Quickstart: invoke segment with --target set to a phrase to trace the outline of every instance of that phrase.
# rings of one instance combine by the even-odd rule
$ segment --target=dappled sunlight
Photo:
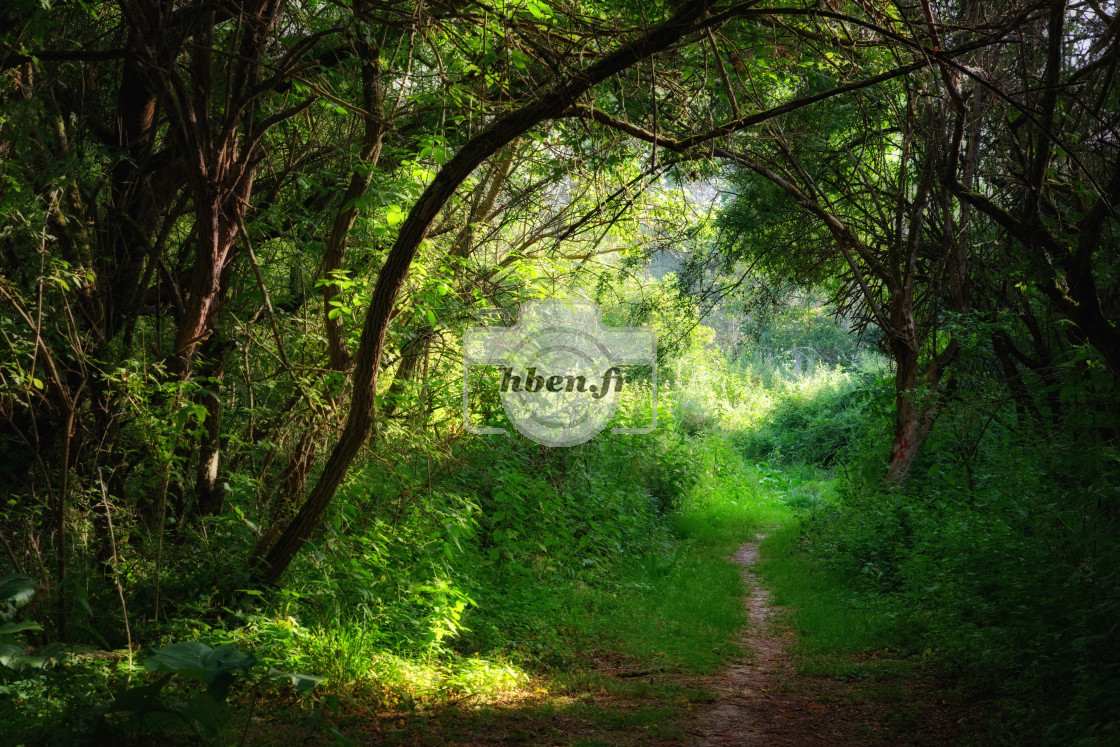
[[[347,684],[357,692],[377,692],[382,701],[391,704],[409,699],[435,705],[450,701],[461,701],[468,698],[475,703],[497,702],[531,696],[534,692],[530,675],[518,667],[507,662],[492,659],[467,657],[436,661],[402,657],[381,652],[369,654],[362,669],[353,673],[357,677]]]
[[[433,706],[466,699],[476,703],[498,702],[531,696],[534,690],[532,677],[522,668],[502,658],[477,656],[462,656],[447,652],[406,655],[387,652],[373,636],[367,637],[347,628],[323,628],[306,632],[300,638],[298,649],[306,667],[323,675],[333,690],[364,702],[372,702],[390,706],[415,703]]]

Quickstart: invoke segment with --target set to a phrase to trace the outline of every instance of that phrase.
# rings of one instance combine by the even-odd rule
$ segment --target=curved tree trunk
[[[320,521],[363,443],[372,423],[378,368],[389,322],[397,296],[419,246],[435,218],[463,181],[479,166],[503,146],[545,120],[557,118],[594,85],[663,49],[696,29],[696,23],[708,9],[709,1],[694,0],[684,3],[668,21],[586,69],[568,78],[530,103],[498,119],[471,140],[442,168],[411,209],[385,262],[372,295],[355,360],[351,403],[345,427],[309,497],[268,553],[263,568],[256,571],[267,582],[275,584]]]

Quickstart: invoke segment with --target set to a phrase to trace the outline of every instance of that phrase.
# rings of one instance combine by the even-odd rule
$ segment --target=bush
[[[948,667],[964,675],[970,688],[999,696],[1006,730],[1044,744],[1108,744],[1120,738],[1120,594],[1120,519],[1114,487],[1120,478],[1115,447],[1103,442],[1093,446],[1070,434],[1044,442],[1041,434],[1024,442],[1006,433],[987,436],[993,441],[977,451],[985,456],[965,470],[948,470],[946,453],[928,453],[905,492],[881,493],[864,485],[850,486],[838,504],[818,510],[809,524],[805,545],[822,561],[859,586],[890,598],[915,650],[933,649]]]
[[[823,467],[830,467],[847,460],[856,441],[867,429],[869,407],[878,392],[873,373],[850,372],[843,369],[820,366],[809,376],[787,376],[780,373],[768,375],[771,383],[767,390],[770,405],[766,414],[758,417],[752,427],[738,429],[732,437],[735,448],[748,460],[792,464],[801,463]]]

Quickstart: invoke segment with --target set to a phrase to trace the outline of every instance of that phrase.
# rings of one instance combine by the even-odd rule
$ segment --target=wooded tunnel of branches
[[[116,600],[121,555],[140,565],[129,613],[149,619],[169,614],[160,570],[214,551],[198,537],[226,526],[225,561],[249,583],[277,586],[308,541],[319,538],[339,494],[369,465],[424,461],[427,475],[455,472],[465,437],[458,405],[462,333],[496,308],[516,314],[522,300],[577,292],[615,311],[614,324],[656,323],[666,366],[707,315],[734,307],[754,320],[797,289],[814,289],[846,326],[889,360],[892,413],[876,463],[882,490],[904,491],[944,413],[985,391],[997,420],[1043,441],[1065,432],[1113,445],[1120,369],[1120,238],[1120,12],[1113,1],[823,0],[819,2],[588,0],[313,0],[124,0],[108,3],[16,1],[0,9],[0,526],[6,561],[39,583],[42,621],[53,641],[81,638],[93,597]],[[372,511],[405,516],[414,494],[385,485],[362,488]],[[643,267],[672,255],[673,273],[642,292]]]

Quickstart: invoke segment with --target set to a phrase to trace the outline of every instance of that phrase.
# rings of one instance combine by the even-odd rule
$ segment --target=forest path
[[[929,683],[912,680],[895,683],[894,692],[869,693],[862,683],[854,683],[838,678],[798,674],[788,648],[797,640],[792,630],[782,627],[780,609],[773,606],[771,594],[762,584],[755,569],[760,557],[759,545],[767,535],[760,533],[755,541],[744,543],[730,559],[739,565],[747,592],[743,601],[748,620],[741,639],[744,657],[701,684],[717,694],[717,701],[708,711],[698,714],[698,724],[690,731],[699,747],[835,745],[950,744],[956,742],[956,709],[949,707]]]
[[[353,744],[455,745],[465,747],[513,744],[574,747],[602,747],[656,745],[663,747],[756,747],[944,745],[959,744],[968,732],[971,708],[952,692],[954,683],[921,668],[921,663],[901,653],[886,651],[806,656],[801,646],[805,632],[796,630],[786,609],[776,605],[762,580],[763,534],[724,557],[737,565],[744,587],[742,602],[748,620],[738,638],[740,653],[716,673],[702,675],[605,647],[587,648],[567,673],[538,676],[524,694],[501,701],[475,704],[466,699],[431,709],[385,709],[349,714],[338,722],[342,733]],[[333,744],[325,733],[319,744]]]
[[[744,599],[748,622],[742,641],[745,657],[727,668],[711,688],[719,694],[719,702],[706,717],[699,734],[699,746],[714,747],[729,744],[769,744],[772,740],[773,724],[767,703],[776,687],[778,673],[789,674],[791,667],[784,651],[783,640],[771,631],[774,614],[769,591],[763,587],[753,569],[759,558],[759,544],[767,535],[759,535],[755,541],[743,544],[731,559],[741,566],[741,574],[748,592]]]

